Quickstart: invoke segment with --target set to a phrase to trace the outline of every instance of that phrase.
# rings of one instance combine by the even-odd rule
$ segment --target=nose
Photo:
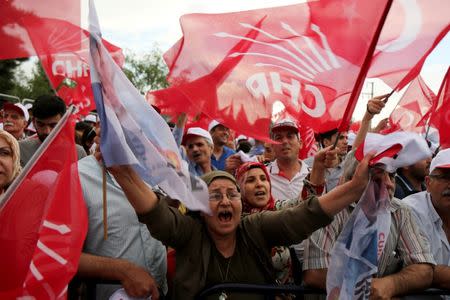
[[[387,188],[390,189],[394,189],[395,187],[395,179],[390,177],[388,173],[386,173],[384,177],[384,182]]]

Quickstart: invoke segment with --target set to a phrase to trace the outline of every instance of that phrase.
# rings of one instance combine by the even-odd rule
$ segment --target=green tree
[[[142,56],[138,56],[134,53],[127,53],[123,70],[127,77],[142,94],[145,94],[147,91],[165,88],[168,86],[166,78],[168,70],[163,60],[161,51],[155,47],[150,53]]]
[[[0,60],[0,93],[8,94],[12,94],[13,90],[16,85],[16,80],[15,76],[16,68],[20,65],[22,61],[27,60],[25,59],[12,59],[8,60]]]
[[[50,85],[49,81],[39,61],[37,61],[34,66],[31,75],[27,76],[23,70],[21,70],[16,74],[16,78],[15,85],[12,91],[12,93],[22,99],[25,98],[29,98],[34,99],[38,96],[44,94],[54,94],[54,92]]]

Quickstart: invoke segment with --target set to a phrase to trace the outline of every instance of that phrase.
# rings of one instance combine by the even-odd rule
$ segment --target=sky
[[[96,0],[95,3],[102,32],[105,39],[125,49],[141,54],[148,52],[157,47],[164,52],[172,46],[182,35],[179,23],[180,16],[189,13],[219,13],[237,11],[276,6],[295,4],[304,1],[282,0],[228,0],[224,1],[206,0],[128,0],[124,1]],[[436,94],[450,62],[450,35],[448,34],[428,57],[421,74],[425,81]],[[391,97],[382,113],[374,118],[375,125],[381,119],[387,117],[394,108],[404,92],[396,93]],[[373,94],[378,95],[391,92],[389,87],[379,80],[371,80],[373,84]],[[367,99],[358,102],[354,115],[355,120],[361,119],[364,113]],[[87,20],[87,0],[82,0],[83,13],[82,20]],[[369,92],[372,90],[367,88],[362,92]],[[86,22],[82,25],[87,27]]]

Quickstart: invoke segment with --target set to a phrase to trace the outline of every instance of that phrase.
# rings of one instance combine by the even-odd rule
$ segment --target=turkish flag
[[[450,10],[450,1],[434,0],[401,0],[394,1],[391,8],[382,31],[372,60],[371,67],[367,76],[380,78],[393,89],[400,90],[412,80],[418,76],[427,56],[434,48],[445,36],[450,29],[450,23],[448,13]]]
[[[448,69],[442,83],[438,94],[437,99],[431,110],[431,115],[429,124],[434,127],[438,129],[439,133],[439,142],[442,149],[450,148],[450,89],[450,67]]]
[[[0,49],[0,59],[8,59],[34,56],[36,54],[25,29],[22,21],[32,22],[41,18],[53,18],[66,21],[78,26],[80,25],[80,16],[81,6],[80,1],[74,0],[8,0],[0,1],[0,43],[2,46]],[[59,33],[57,27],[51,31],[55,34]]]
[[[402,131],[410,131],[419,133],[423,133],[425,129],[423,120],[428,114],[436,98],[436,96],[419,75],[419,76],[412,81],[388,119],[391,126],[385,133],[401,130]]]
[[[0,208],[0,278],[0,299],[15,299],[19,297],[31,296],[35,299],[66,299],[67,285],[77,270],[79,257],[81,252],[87,229],[87,213],[78,177],[77,160],[74,138],[75,118],[67,113],[59,124],[45,141],[26,168],[7,190]]]
[[[48,18],[40,18],[36,19],[23,20],[24,27],[27,31],[36,53],[38,53],[43,67],[52,86],[68,106],[73,104],[78,108],[77,114],[85,115],[95,109],[90,79],[88,58],[89,44],[89,32],[69,22]],[[120,67],[124,64],[124,58],[122,49],[104,40],[103,41],[105,46]]]
[[[267,138],[274,108],[281,106],[302,123],[321,133],[339,127],[343,118],[360,71],[369,54],[369,49],[389,1],[322,0],[295,5],[224,14],[192,14],[182,16],[180,21],[184,36],[164,56],[170,70],[168,78],[172,88],[176,88],[199,111],[237,131],[262,140]],[[185,101],[175,103],[179,112],[187,106]],[[351,117],[351,108],[346,114]]]

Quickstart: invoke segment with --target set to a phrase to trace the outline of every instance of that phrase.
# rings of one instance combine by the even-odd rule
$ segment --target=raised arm
[[[371,121],[373,117],[381,112],[385,105],[382,99],[386,98],[387,94],[379,96],[373,98],[368,101],[367,108],[364,116],[361,122],[360,128],[355,138],[353,145],[353,149],[356,149],[364,141],[367,134],[370,129],[371,125]]]

